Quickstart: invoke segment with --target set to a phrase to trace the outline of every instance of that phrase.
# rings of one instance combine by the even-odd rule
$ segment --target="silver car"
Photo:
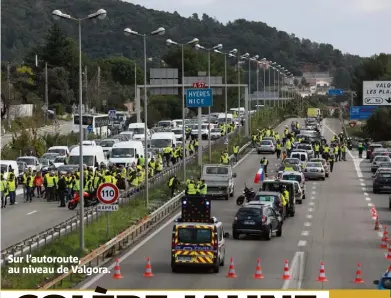
[[[262,140],[258,146],[257,151],[258,154],[265,153],[269,153],[274,154],[276,150],[276,149],[275,145],[274,145],[272,140]]]
[[[301,143],[297,145],[296,149],[301,149],[306,150],[307,154],[309,158],[313,158],[314,156],[314,152],[313,148],[311,144]]]
[[[390,157],[386,156],[384,156],[378,155],[380,156],[375,156],[371,165],[371,172],[374,173],[376,172],[379,167],[380,164],[383,163],[391,162],[391,161]]]
[[[308,162],[305,167],[303,172],[305,177],[307,180],[312,179],[320,180],[325,180],[325,170],[321,162]]]
[[[328,177],[329,177],[330,173],[329,161],[328,163],[325,159],[321,158],[313,158],[309,161],[312,162],[321,162],[325,171],[325,176]]]

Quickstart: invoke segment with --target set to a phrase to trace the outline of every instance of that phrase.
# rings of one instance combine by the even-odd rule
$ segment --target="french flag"
[[[265,177],[263,167],[261,167],[256,174],[254,179],[254,183],[258,184],[259,183],[264,181],[264,175]]]

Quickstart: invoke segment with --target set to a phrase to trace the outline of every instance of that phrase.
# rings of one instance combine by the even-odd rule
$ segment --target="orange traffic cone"
[[[256,270],[255,269],[254,279],[263,279],[264,277],[262,271],[261,265],[261,261],[258,257],[257,263]]]
[[[152,268],[150,259],[151,258],[147,257],[147,262],[145,268],[144,277],[152,277],[155,275],[152,272]]]
[[[391,266],[390,264],[386,272],[388,273],[391,272]]]
[[[388,241],[387,246],[388,251],[386,255],[385,254],[386,259],[387,259],[391,260],[391,241]]]
[[[379,229],[380,231],[379,219],[378,215],[376,215],[375,225],[374,230],[378,231]]]
[[[123,277],[120,271],[119,259],[117,257],[116,259],[116,264],[114,268],[115,271],[113,277],[111,278],[116,279],[122,279]]]
[[[361,277],[362,274],[361,265],[362,264],[358,263],[356,272],[356,276],[353,282],[356,283],[364,283],[363,279]]]
[[[284,263],[284,271],[283,275],[281,279],[284,280],[290,280],[291,278],[289,271],[289,264],[288,260],[285,260]]]
[[[388,239],[388,226],[384,224],[383,227],[383,236],[386,235]]]
[[[371,211],[373,213],[371,214],[376,213],[377,213],[375,205],[372,205]]]
[[[320,266],[320,271],[319,275],[317,279],[317,281],[322,282],[326,282],[328,281],[326,277],[325,272],[324,262],[322,260]]]
[[[237,276],[235,272],[235,270],[234,261],[232,257],[230,260],[229,272],[228,270],[227,277],[230,278],[237,278]]]
[[[388,238],[387,234],[385,233],[386,231],[383,234],[383,236],[381,240],[380,248],[385,249],[387,248]]]

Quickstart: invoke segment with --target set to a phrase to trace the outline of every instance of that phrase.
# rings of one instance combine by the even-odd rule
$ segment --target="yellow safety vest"
[[[173,177],[171,178],[170,179],[168,185],[170,188],[172,186],[175,178]]]
[[[6,184],[4,180],[1,180],[0,187],[0,192],[4,192],[6,188]]]
[[[47,178],[47,185],[48,189],[50,187],[54,187],[55,182],[55,178],[50,176],[48,177]]]
[[[203,185],[200,185],[199,191],[201,195],[206,195],[207,193],[207,185],[205,184],[201,184]]]
[[[74,182],[72,189],[75,191],[79,191],[80,189],[80,181],[79,179],[75,179]]]
[[[187,194],[191,195],[195,195],[197,193],[196,190],[195,185],[193,183],[189,183],[187,187]]]
[[[113,177],[109,175],[105,175],[104,178],[104,182],[107,183],[115,183],[113,181]]]
[[[15,191],[16,189],[16,185],[15,180],[9,180],[8,183],[8,188],[10,192]]]
[[[320,147],[317,143],[314,147],[316,148],[314,148],[315,152],[319,152],[320,148]]]

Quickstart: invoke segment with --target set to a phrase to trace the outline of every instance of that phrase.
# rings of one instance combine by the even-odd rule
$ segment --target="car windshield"
[[[272,145],[272,141],[270,140],[264,140],[259,143],[262,145]]]
[[[163,127],[168,127],[172,126],[172,122],[170,121],[160,121],[158,124],[158,126]]]
[[[172,140],[170,139],[152,139],[151,142],[151,147],[160,148],[171,147],[172,145]]]
[[[276,197],[272,195],[257,195],[256,197],[256,201],[257,200],[261,202],[274,203],[274,202],[276,199]]]
[[[54,163],[60,163],[65,162],[66,158],[64,157],[56,157],[54,161]]]
[[[83,164],[87,165],[92,167],[96,165],[95,164],[96,157],[94,156],[83,155]],[[79,155],[72,155],[74,156],[70,156],[69,161],[68,163],[71,165],[78,165],[79,163]]]
[[[379,175],[380,178],[391,178],[391,172],[381,172]]]
[[[237,216],[239,218],[258,217],[260,217],[262,214],[262,209],[258,208],[241,208],[237,213],[236,217]]]
[[[68,152],[64,149],[50,149],[49,148],[48,153],[57,153],[61,155],[66,155],[66,152]]]
[[[112,147],[115,143],[115,141],[111,140],[103,140],[102,142],[101,140],[100,146],[103,147]]]
[[[196,244],[200,244],[211,243],[212,239],[212,229],[205,229],[185,228],[179,228],[178,231],[178,242],[181,243]]]
[[[133,148],[113,148],[111,151],[110,157],[113,158],[131,158],[135,157],[135,149]]]
[[[144,128],[132,128],[130,129],[128,130],[134,133],[132,134],[144,134]]]
[[[375,152],[382,151],[386,149],[381,146],[383,145],[370,145],[370,149],[371,149]]]
[[[174,132],[175,135],[182,135],[183,132],[182,129],[173,129],[172,132]]]
[[[385,163],[380,163],[379,167],[382,168],[390,168],[391,166],[391,162],[383,162]]]
[[[50,164],[49,159],[43,158],[42,159],[41,157],[40,162],[43,166],[49,166]]]
[[[4,172],[8,172],[8,166],[7,165],[1,164],[1,171]]]
[[[390,160],[388,157],[384,156],[379,156],[375,157],[374,161],[379,162],[385,162]]]
[[[300,144],[296,147],[299,149],[310,150],[312,150],[311,145],[305,144]]]
[[[228,173],[228,168],[226,167],[207,167],[206,170],[206,174],[211,175],[227,175]]]
[[[322,164],[319,162],[320,163],[316,162],[309,162],[306,166],[306,167],[313,168],[317,168],[322,167]]]
[[[60,172],[70,172],[77,171],[79,167],[78,165],[63,165],[61,166],[56,169]]]
[[[299,164],[300,162],[301,161],[297,158],[289,158],[285,159],[284,163],[287,164]]]
[[[211,132],[218,133],[222,132],[221,131],[221,129],[217,128],[215,128],[211,130]]]
[[[300,183],[301,183],[302,178],[301,175],[290,174],[286,174],[282,176],[282,180],[285,180],[296,181]]]
[[[327,163],[326,162],[325,160],[316,159],[312,159],[314,160],[311,160],[311,162],[315,162],[319,163],[319,162],[323,164]]]
[[[17,161],[25,162],[27,165],[35,165],[35,159],[31,158],[18,158]]]
[[[305,161],[306,159],[304,154],[295,154],[293,153],[291,157],[294,158],[296,158],[302,161]]]

